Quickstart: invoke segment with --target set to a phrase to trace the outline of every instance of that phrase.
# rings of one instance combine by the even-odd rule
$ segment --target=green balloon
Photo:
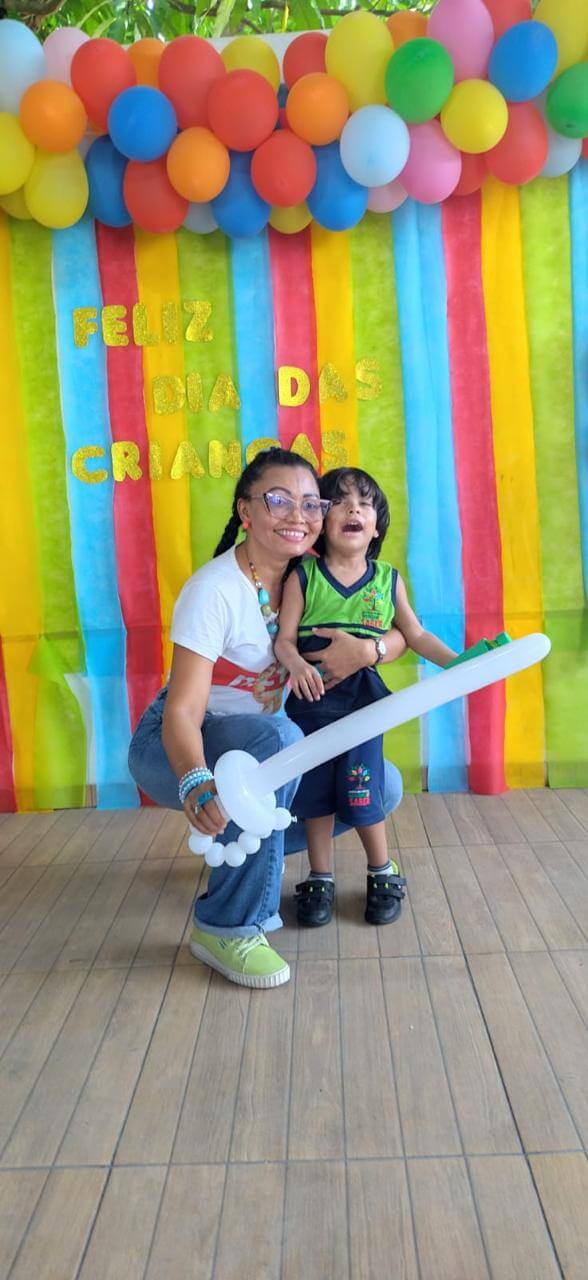
[[[546,101],[546,114],[549,123],[555,131],[569,138],[583,138],[588,136],[588,61],[583,61],[572,66],[558,76],[549,89]]]
[[[394,53],[388,64],[385,76],[386,95],[390,106],[408,123],[423,123],[432,119],[440,112],[450,94],[454,81],[454,67],[448,52],[439,42],[428,38],[418,38],[407,42]]]

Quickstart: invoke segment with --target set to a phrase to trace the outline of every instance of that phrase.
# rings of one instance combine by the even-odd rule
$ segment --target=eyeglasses
[[[333,504],[328,500],[310,496],[305,497],[299,502],[289,496],[272,491],[268,491],[261,494],[252,495],[252,499],[262,499],[270,515],[274,517],[289,516],[296,510],[300,510],[301,514],[311,522],[323,520]]]

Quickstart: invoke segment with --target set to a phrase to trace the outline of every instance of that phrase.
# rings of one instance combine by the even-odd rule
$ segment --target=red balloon
[[[316,159],[311,146],[288,130],[280,130],[275,132],[255,151],[251,166],[251,178],[258,195],[273,206],[287,207],[299,204],[305,200],[315,183],[317,168]]]
[[[583,142],[582,153],[583,157],[588,158],[588,138],[586,138]]]
[[[70,72],[72,87],[81,99],[91,121],[101,129],[106,130],[108,112],[115,97],[124,90],[136,84],[136,74],[133,64],[126,51],[114,40],[102,37],[88,40],[79,47],[73,57]]]
[[[181,130],[193,126],[208,126],[207,99],[212,85],[226,76],[226,70],[219,53],[205,40],[193,34],[174,38],[165,48],[159,63],[158,76],[159,87],[171,101],[175,109]]]
[[[545,165],[548,153],[548,136],[547,127],[540,111],[530,102],[509,103],[509,119],[506,132],[500,142],[485,154],[488,170],[497,178],[506,184],[521,185],[537,177]]]
[[[229,149],[242,152],[253,150],[266,140],[273,131],[277,122],[279,108],[276,94],[266,78],[258,73],[247,69],[232,70],[212,85],[208,98],[208,122],[214,133]]]
[[[459,181],[452,194],[458,196],[466,196],[472,194],[480,189],[487,175],[487,169],[485,161],[485,154],[472,154],[462,153],[462,169]]]
[[[167,175],[166,160],[165,156],[148,163],[129,161],[126,168],[123,184],[124,199],[129,213],[137,225],[147,231],[161,234],[175,231],[182,225],[189,208],[189,201],[178,194],[171,184]]]
[[[515,24],[532,19],[532,9],[531,0],[484,0],[485,5],[493,21],[496,41],[507,30]]]
[[[325,52],[328,36],[319,32],[312,32],[300,35],[289,44],[283,59],[283,74],[286,85],[289,89],[295,82],[303,76],[315,72],[326,72]]]

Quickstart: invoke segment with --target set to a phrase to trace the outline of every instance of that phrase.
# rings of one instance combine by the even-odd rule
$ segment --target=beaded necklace
[[[252,561],[248,559],[249,567],[252,575],[253,583],[257,592],[260,610],[265,622],[267,630],[270,636],[277,634],[279,628],[277,620],[278,616],[278,611],[274,612],[271,607],[269,592],[263,585]]]

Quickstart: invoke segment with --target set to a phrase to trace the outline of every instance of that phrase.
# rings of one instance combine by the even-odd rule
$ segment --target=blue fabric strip
[[[573,321],[575,425],[584,590],[585,597],[588,598],[588,160],[582,159],[571,171],[569,181],[571,234]]]
[[[261,234],[250,238],[231,239],[231,263],[234,307],[234,318],[240,401],[241,437],[244,454],[250,442],[262,437],[278,439],[278,418],[274,361],[273,303],[268,238],[265,229]]]
[[[89,336],[86,348],[75,347],[73,335],[73,310],[80,306],[96,307],[98,320],[102,303],[93,222],[87,216],[75,226],[53,234],[53,281],[63,420],[68,458],[67,481],[71,518],[72,550],[77,599],[86,652],[95,745],[97,802],[99,808],[138,807],[138,792],[128,770],[127,755],[131,731],[125,669],[126,635],[118,597],[113,514],[113,484],[110,462],[111,441],[104,348],[99,336]],[[105,468],[110,478],[99,483],[85,484],[71,473],[71,457],[78,448],[91,444],[104,448],[105,457],[90,463],[87,470]]]
[[[421,206],[409,200],[392,215],[404,395],[409,519],[408,563],[415,609],[425,629],[432,631],[458,652],[463,651],[465,629],[460,527],[453,446],[450,380],[446,314],[447,298],[440,208]],[[464,706],[462,700],[435,710],[426,717],[424,754],[428,769],[428,788],[431,792],[468,791],[466,764],[467,754]],[[425,661],[423,674],[428,677],[438,669]]]

